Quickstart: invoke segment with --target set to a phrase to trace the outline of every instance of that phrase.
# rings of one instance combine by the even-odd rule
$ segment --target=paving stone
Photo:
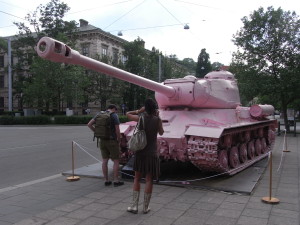
[[[238,218],[241,214],[242,211],[241,210],[239,211],[240,210],[230,209],[218,208],[214,213],[214,215],[227,217],[232,218]]]
[[[298,225],[300,224],[299,222],[299,218],[295,219],[297,218],[292,218],[284,217],[276,215],[271,215],[268,222],[268,225]]]
[[[195,217],[186,216],[182,216],[180,217],[173,223],[171,224],[178,225],[201,225],[205,223],[205,221]]]
[[[62,205],[55,208],[57,210],[67,212],[71,212],[83,206],[80,205],[78,204],[67,203],[67,204]]]
[[[109,220],[107,219],[95,217],[91,217],[87,218],[88,219],[81,221],[83,222],[78,223],[78,225],[101,225],[108,224]]]
[[[299,211],[285,210],[284,209],[272,208],[271,213],[273,215],[284,217],[292,218],[297,219],[299,216]]]
[[[137,225],[141,223],[146,217],[147,219],[146,215],[137,214],[139,215],[134,214],[127,212],[129,213],[123,214],[126,216],[121,216],[107,223],[107,225]]]
[[[169,225],[173,224],[174,220],[174,219],[163,217],[153,216],[151,216],[149,217],[140,223],[140,225],[155,225],[153,224],[158,225]]]
[[[245,203],[240,203],[230,202],[224,201],[224,203],[223,201],[219,207],[221,208],[228,209],[238,210],[239,211],[244,209],[245,205]]]
[[[113,205],[121,201],[121,199],[117,197],[110,196],[106,196],[96,201],[98,203]]]
[[[270,211],[260,210],[250,208],[246,208],[242,213],[243,217],[244,216],[254,217],[263,218],[267,219],[270,215]]]
[[[118,218],[118,217],[123,215],[123,214],[128,212],[124,211],[120,211],[107,209],[103,209],[105,210],[100,211],[93,215],[96,217],[97,217],[108,219],[112,219],[110,220],[114,219]]]
[[[104,209],[106,209],[110,207],[111,205],[104,204],[100,203],[93,202],[93,203],[87,205],[82,208],[86,210],[100,211]]]
[[[266,210],[270,211],[272,207],[272,205],[264,203],[261,201],[259,202],[248,202],[246,206],[246,208],[249,208],[261,210]]]
[[[293,204],[282,202],[280,202],[280,203],[273,206],[274,209],[282,209],[296,211],[298,212],[299,210],[299,204]]]
[[[45,223],[49,221],[39,218],[33,218],[35,217],[31,218],[25,219],[16,223],[13,224],[16,225],[42,225],[47,224]],[[1,222],[0,225],[2,225]]]
[[[77,219],[81,219],[79,220],[85,219],[91,216],[96,213],[95,211],[80,209],[78,209],[74,211],[65,215],[67,217]]]
[[[57,218],[46,224],[49,225],[74,225],[78,223],[79,222],[81,221],[79,220],[78,220],[66,217],[61,217]]]
[[[172,209],[162,208],[154,214],[155,216],[168,217],[166,218],[176,219],[182,215],[183,213],[184,215],[184,210],[178,210]]]
[[[83,205],[87,205],[95,201],[95,199],[83,197],[79,198],[78,198],[72,201],[71,203],[76,204]]]
[[[198,202],[194,204],[190,207],[193,208],[204,210],[208,210],[210,211],[212,210],[216,210],[219,206],[219,204],[213,203],[206,203],[202,202]]]
[[[185,203],[174,201],[172,202],[171,202],[165,205],[164,208],[181,210],[186,210],[190,208],[191,208],[192,204]]]
[[[213,213],[213,211],[202,210],[196,209],[191,209],[193,208],[189,209],[183,214],[183,216],[188,217],[192,217],[200,219],[204,221],[206,221]]]
[[[1,217],[0,220],[0,225],[12,225],[12,223],[4,221],[1,221]]]
[[[251,196],[236,195],[230,195],[226,197],[224,201],[228,202],[243,203],[247,203],[249,201],[250,197]]]
[[[7,222],[14,223],[19,222],[19,221],[24,219],[29,218],[33,215],[20,212],[13,212],[15,213],[11,213],[1,217],[1,220]]]
[[[237,219],[236,218],[232,218],[220,216],[218,216],[214,215],[210,217],[205,223],[205,225],[231,225],[236,224]]]
[[[48,220],[52,220],[62,216],[66,214],[67,212],[60,211],[52,209],[45,211],[40,213],[36,215],[36,217]]]
[[[237,222],[237,225],[267,225],[268,221],[268,219],[259,218],[253,217],[241,216]]]

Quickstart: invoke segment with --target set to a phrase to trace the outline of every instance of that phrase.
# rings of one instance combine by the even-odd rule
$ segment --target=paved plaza
[[[150,204],[151,210],[149,214],[141,214],[142,207],[143,193],[141,193],[140,199],[139,214],[133,214],[126,212],[127,207],[131,201],[132,185],[131,181],[125,181],[125,185],[118,187],[105,187],[102,179],[86,177],[81,177],[79,181],[70,182],[66,181],[66,175],[56,174],[40,179],[0,189],[0,225],[9,225],[13,224],[24,225],[37,225],[41,224],[56,225],[69,225],[73,224],[88,225],[114,224],[119,225],[133,224],[140,225],[152,224],[161,225],[175,224],[180,225],[199,225],[203,224],[212,225],[230,225],[235,224],[248,225],[299,225],[299,194],[300,190],[299,181],[300,134],[295,137],[289,133],[286,139],[288,152],[282,152],[285,150],[284,135],[276,137],[276,141],[273,151],[272,163],[273,167],[272,174],[272,191],[270,196],[270,171],[268,166],[250,195],[223,191],[194,188],[189,186],[179,187],[155,184]],[[261,201],[263,197],[272,197],[279,199],[279,204],[267,204]]]

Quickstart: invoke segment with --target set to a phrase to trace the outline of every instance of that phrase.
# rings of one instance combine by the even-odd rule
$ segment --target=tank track
[[[257,124],[240,127],[225,129],[220,138],[214,138],[195,136],[189,136],[187,153],[188,157],[193,164],[201,170],[211,172],[217,172],[232,175],[246,168],[267,156],[269,151],[273,148],[275,137],[275,128],[274,121],[264,121]]]

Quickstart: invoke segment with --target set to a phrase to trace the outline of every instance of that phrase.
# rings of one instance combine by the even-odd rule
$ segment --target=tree
[[[148,58],[145,48],[144,50],[144,46],[145,42],[142,39],[138,37],[137,39],[132,42],[129,42],[124,45],[124,55],[127,59],[126,63],[125,64],[125,68],[127,71],[140,76],[145,77],[145,70],[147,63],[147,56]],[[143,104],[145,97],[145,89],[136,85],[126,82],[125,84],[124,82],[123,97],[123,101],[129,109],[137,108],[139,106]]]
[[[212,70],[211,64],[209,60],[209,55],[206,51],[206,49],[202,49],[198,57],[197,65],[196,66],[196,76],[200,78],[203,78],[206,74]]]
[[[239,72],[240,81],[247,81],[248,91],[253,96],[269,96],[269,99],[277,99],[280,103],[281,109],[284,114],[284,120],[286,125],[286,129],[289,130],[287,119],[287,107],[300,97],[299,89],[300,85],[300,21],[295,12],[283,11],[280,7],[276,10],[272,7],[268,7],[266,12],[262,7],[255,11],[248,17],[242,18],[243,26],[234,37],[234,42],[238,47],[238,52],[234,54],[233,64]],[[246,68],[245,72],[240,68]]]
[[[76,30],[77,25],[75,21],[63,21],[64,14],[70,9],[65,3],[62,3],[58,0],[52,0],[45,5],[39,5],[33,13],[29,13],[25,18],[33,28],[34,32],[27,26],[23,23],[15,23],[19,30],[18,38],[13,44],[13,49],[15,49],[15,53],[18,57],[18,63],[15,69],[18,71],[30,71],[25,79],[21,77],[14,83],[18,87],[16,95],[22,97],[26,103],[33,107],[45,108],[47,110],[54,108],[61,111],[62,102],[66,102],[71,108],[73,100],[77,106],[79,99],[78,94],[82,92],[81,88],[85,88],[88,83],[85,77],[78,74],[84,71],[75,66],[68,65],[62,69],[60,64],[49,62],[38,57],[34,48],[39,39],[44,36],[49,36],[68,44],[73,48],[75,41],[75,37],[73,34]],[[76,89],[76,95],[74,91]]]
[[[212,71],[216,71],[220,70],[221,67],[225,65],[219,62],[213,62],[212,65]]]

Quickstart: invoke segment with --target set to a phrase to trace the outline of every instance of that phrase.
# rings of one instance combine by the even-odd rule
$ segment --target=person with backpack
[[[119,172],[119,145],[121,138],[120,130],[119,126],[120,122],[117,113],[117,106],[113,104],[108,106],[107,110],[104,113],[103,111],[99,113],[92,118],[87,125],[94,133],[94,135],[97,139],[97,147],[98,145],[98,139],[100,139],[100,149],[102,157],[102,168],[103,174],[105,181],[105,186],[111,185],[112,183],[108,176],[108,162],[110,158],[113,162],[113,184],[115,187],[120,186],[124,184],[124,182],[120,181],[118,176]]]
[[[140,130],[142,126],[142,128],[146,134],[147,144],[145,148],[136,152],[134,156],[134,160],[133,169],[135,172],[133,188],[133,198],[132,203],[127,209],[127,211],[135,214],[138,213],[138,206],[140,191],[140,178],[145,177],[146,184],[145,182],[144,198],[143,213],[145,214],[150,211],[149,205],[152,193],[153,185],[153,179],[158,180],[160,169],[160,163],[158,154],[157,149],[157,135],[163,135],[164,131],[161,118],[159,117],[159,113],[156,102],[153,99],[149,98],[145,102],[144,107],[138,110],[132,111],[127,112],[126,114],[129,119],[130,120],[138,122],[140,117],[143,117],[143,125],[138,125]]]

